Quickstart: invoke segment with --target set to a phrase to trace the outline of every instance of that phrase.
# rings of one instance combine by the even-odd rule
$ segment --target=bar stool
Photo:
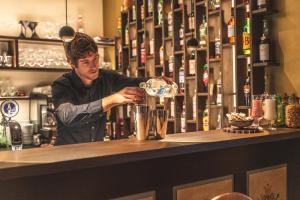
[[[217,196],[210,200],[253,200],[250,197],[245,195],[241,193],[235,192],[231,192],[229,193],[225,193]]]

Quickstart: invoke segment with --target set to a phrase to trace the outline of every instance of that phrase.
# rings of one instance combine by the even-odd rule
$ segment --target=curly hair
[[[76,67],[77,65],[77,61],[85,57],[90,53],[98,53],[98,49],[96,44],[92,38],[86,34],[82,33],[76,32],[74,39],[70,42],[66,42],[63,44],[66,56],[68,61],[71,65]]]

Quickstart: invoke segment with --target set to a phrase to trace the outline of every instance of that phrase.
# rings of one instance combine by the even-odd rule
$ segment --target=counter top
[[[243,134],[225,133],[222,131],[196,132],[168,135],[164,140],[156,141],[144,141],[140,142],[133,139],[112,141],[108,142],[97,142],[60,146],[49,148],[40,148],[30,149],[14,152],[10,151],[4,152],[0,152],[0,181],[5,180],[23,177],[46,174],[56,173],[66,171],[83,169],[102,166],[107,166],[115,164],[167,157],[206,151],[243,146],[268,142],[273,142],[297,138],[300,138],[300,129],[279,129],[275,131],[265,131],[261,133],[251,134]]]

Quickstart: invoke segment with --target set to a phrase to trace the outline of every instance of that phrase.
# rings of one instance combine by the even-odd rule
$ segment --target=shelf
[[[182,50],[180,51],[175,51],[174,54],[176,55],[180,55],[184,54],[184,51]]]
[[[145,21],[149,21],[153,20],[153,16],[148,16],[150,17],[146,17],[145,20]]]
[[[209,95],[206,91],[206,93],[200,92],[196,94],[199,96],[207,97]]]
[[[32,99],[28,96],[16,96],[12,97],[0,97],[0,100],[27,100]]]
[[[190,124],[196,124],[198,122],[194,119],[190,120],[185,121]]]
[[[129,49],[129,47],[130,46],[127,45],[123,46],[123,49]]]
[[[203,47],[201,48],[197,48],[197,51],[207,51],[207,47]]]
[[[185,37],[192,37],[193,33],[194,32],[188,32],[190,33],[185,33]]]
[[[205,6],[205,1],[199,1],[201,2],[197,2],[196,5],[197,6]]]
[[[221,13],[221,9],[216,9],[218,10],[209,11],[208,14],[210,16],[216,15],[220,15]]]
[[[169,117],[168,122],[175,122],[175,119],[174,118],[170,118]]]
[[[155,65],[155,68],[162,69],[164,67],[160,65]]]
[[[239,3],[241,4],[237,4],[236,7],[237,8],[243,8],[247,5],[244,3]]]
[[[178,12],[182,12],[183,9],[180,7],[175,9],[174,8],[174,13]]]
[[[138,33],[144,33],[145,29],[144,31],[144,28],[140,29],[139,28]]]
[[[252,13],[254,15],[269,15],[274,13],[278,13],[278,11],[276,10],[271,10],[267,8],[261,8],[259,9],[253,10]]]
[[[167,37],[163,39],[166,41],[172,41],[174,39],[170,36]]]
[[[137,59],[137,57],[134,57],[130,58],[131,63],[132,62],[135,62]]]
[[[154,28],[157,29],[161,29],[162,27],[162,25],[155,25]]]
[[[46,72],[67,72],[71,70],[71,68],[66,69],[52,68],[37,68],[21,67],[0,67],[0,71],[2,70],[6,71],[7,69],[7,71],[11,70],[16,71],[29,71]]]
[[[274,66],[278,66],[279,64],[278,63],[266,62],[259,62],[257,63],[253,63],[253,67],[261,67]]]
[[[154,55],[147,55],[146,57],[147,61],[149,59],[153,59],[154,57]]]
[[[220,105],[219,105],[210,105],[210,108],[213,109],[220,109],[224,107]]]
[[[134,26],[138,23],[135,21],[133,21],[129,23],[130,26]]]
[[[237,59],[247,59],[245,58],[250,57],[250,55],[239,55],[238,54]]]
[[[245,110],[251,109],[251,106],[238,106],[238,109]]]
[[[138,70],[145,70],[145,67],[138,67]]]
[[[194,75],[192,76],[186,76],[185,79],[188,80],[195,80],[196,78],[196,76]]]
[[[210,57],[209,62],[221,62],[221,58],[211,58]]]
[[[223,43],[222,47],[225,48],[233,48],[231,47],[235,44],[227,43]]]

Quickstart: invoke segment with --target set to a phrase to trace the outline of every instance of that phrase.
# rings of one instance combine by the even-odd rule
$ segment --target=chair
[[[217,196],[212,199],[213,200],[253,200],[250,197],[245,195],[241,193],[236,192],[233,192],[229,193],[225,193]]]

